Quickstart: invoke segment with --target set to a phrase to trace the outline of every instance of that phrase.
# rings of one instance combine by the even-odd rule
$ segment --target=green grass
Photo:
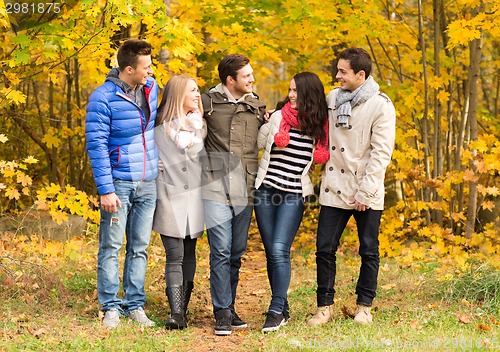
[[[2,298],[0,314],[0,351],[218,351],[401,351],[415,351],[450,350],[475,351],[496,350],[500,349],[499,300],[499,274],[485,266],[447,282],[437,282],[437,265],[431,264],[400,267],[394,260],[383,259],[379,276],[379,287],[373,309],[374,323],[370,325],[358,325],[342,314],[342,307],[354,308],[356,298],[355,288],[360,261],[354,250],[346,250],[338,258],[334,319],[322,327],[310,327],[305,323],[316,310],[316,270],[309,257],[311,253],[298,248],[293,252],[292,277],[289,293],[291,321],[276,333],[263,334],[260,330],[264,321],[263,313],[267,308],[270,298],[262,251],[256,236],[251,236],[251,245],[243,263],[237,308],[250,327],[226,337],[214,337],[208,278],[208,247],[205,238],[198,243],[198,266],[194,292],[190,308],[190,327],[183,331],[166,331],[162,325],[168,314],[168,304],[164,295],[164,264],[163,249],[157,237],[152,240],[146,287],[148,298],[146,309],[149,315],[158,325],[147,330],[123,318],[120,328],[109,331],[101,326],[98,316],[98,303],[95,296],[96,276],[94,265],[81,265],[68,259],[55,267],[46,262],[35,270],[27,265],[11,267],[0,271],[0,294]],[[91,245],[86,250],[96,252],[96,248]]]

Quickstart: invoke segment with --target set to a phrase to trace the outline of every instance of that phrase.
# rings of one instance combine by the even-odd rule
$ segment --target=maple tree
[[[500,89],[500,39],[499,3],[482,0],[385,1],[255,0],[150,0],[138,2],[123,0],[83,0],[54,20],[17,32],[12,31],[4,7],[0,20],[2,44],[0,74],[0,133],[9,138],[0,151],[2,185],[0,194],[10,202],[1,202],[2,212],[22,209],[30,201],[28,187],[37,191],[30,199],[51,211],[61,221],[65,212],[83,215],[95,222],[94,199],[85,202],[79,191],[95,197],[95,191],[84,147],[84,124],[86,100],[114,64],[114,55],[119,42],[129,37],[143,37],[152,44],[156,78],[162,86],[172,74],[183,73],[196,77],[203,91],[218,82],[216,67],[221,57],[231,52],[239,52],[251,57],[256,79],[256,91],[270,107],[284,97],[290,77],[298,72],[308,70],[318,73],[328,90],[335,87],[336,55],[347,46],[365,47],[373,57],[375,78],[396,106],[398,121],[396,147],[387,178],[388,201],[381,232],[381,248],[384,255],[419,259],[429,247],[438,255],[454,254],[458,259],[472,248],[488,256],[499,255],[500,247],[497,237],[499,226],[500,121],[498,116]],[[18,167],[30,155],[37,161],[26,170]],[[59,187],[65,198],[57,199],[52,187]],[[485,222],[483,214],[489,212],[498,217]],[[17,179],[12,175],[21,170],[25,175]],[[78,206],[70,202],[79,194]]]

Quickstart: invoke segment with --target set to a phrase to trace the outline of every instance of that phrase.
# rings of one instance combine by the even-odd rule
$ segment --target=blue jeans
[[[335,291],[334,286],[336,274],[336,252],[339,245],[341,236],[350,218],[354,216],[357,226],[359,242],[360,242],[359,253],[361,257],[361,266],[356,288],[357,304],[371,306],[376,294],[379,265],[379,246],[378,233],[382,211],[369,209],[365,211],[358,211],[325,206],[321,206],[317,234],[317,250],[316,254],[317,272],[317,306],[325,306],[333,304]]]
[[[97,276],[98,298],[101,305],[101,310],[106,311],[114,307],[125,314],[144,306],[146,299],[144,291],[144,283],[147,264],[147,249],[150,239],[152,228],[153,216],[156,204],[156,181],[132,181],[114,180],[115,192],[122,204],[116,213],[111,213],[101,210],[99,237],[98,266]],[[124,293],[123,300],[117,297],[119,286],[119,270],[118,255],[123,243],[125,233],[126,239],[126,253],[123,274],[123,289]]]
[[[305,206],[302,194],[286,192],[264,185],[263,185],[256,191],[255,200],[255,210],[257,223],[263,242],[266,254],[268,278],[270,283],[272,294],[272,298],[269,310],[278,313],[289,310],[287,298],[287,292],[289,287],[291,276],[291,270],[290,249],[299,227],[302,219]]]
[[[241,258],[246,250],[248,234],[253,208],[252,206],[246,206],[240,207],[228,205],[220,202],[208,200],[204,200],[205,213],[207,232],[210,249],[210,289],[214,313],[222,309],[229,309],[234,310],[234,306],[239,278],[239,270],[241,266]]]

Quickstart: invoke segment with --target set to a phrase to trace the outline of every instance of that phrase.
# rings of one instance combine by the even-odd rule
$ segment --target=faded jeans
[[[210,289],[214,313],[222,309],[229,309],[233,311],[236,297],[236,293],[239,279],[239,270],[241,266],[241,258],[246,250],[249,229],[253,208],[253,206],[232,206],[216,201],[204,200],[207,233],[210,249]]]
[[[153,216],[156,204],[156,181],[126,181],[114,179],[115,193],[120,200],[122,204],[116,213],[110,213],[101,209],[101,215],[99,235],[98,267],[97,276],[98,298],[103,312],[113,308],[117,309],[121,312],[127,314],[145,305],[146,297],[144,290],[144,285],[147,262],[147,249],[150,239],[152,228]],[[118,298],[119,282],[119,268],[118,255],[123,243],[125,233],[126,241],[126,252],[123,273],[123,288],[124,294],[123,299]]]

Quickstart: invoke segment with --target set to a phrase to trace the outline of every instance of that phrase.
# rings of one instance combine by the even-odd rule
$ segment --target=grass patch
[[[468,302],[479,306],[487,313],[500,315],[500,272],[493,269],[484,264],[471,268],[466,272],[453,279],[441,282],[437,287],[437,296],[441,298],[448,303],[458,301]]]
[[[358,325],[342,314],[342,307],[354,308],[356,300],[355,289],[360,263],[356,250],[346,245],[338,254],[334,319],[323,326],[309,327],[306,323],[316,309],[316,270],[310,244],[303,247],[297,243],[292,255],[292,279],[289,292],[291,321],[276,333],[262,334],[261,329],[265,319],[262,313],[268,308],[270,293],[265,267],[265,257],[258,234],[252,234],[242,267],[236,307],[241,317],[248,322],[249,328],[238,331],[227,337],[218,337],[213,334],[214,320],[210,301],[208,247],[206,237],[198,241],[198,264],[189,317],[189,328],[182,331],[168,331],[163,327],[169,311],[164,291],[164,251],[158,237],[152,237],[146,283],[147,300],[146,310],[151,319],[157,323],[156,327],[145,329],[124,318],[119,328],[110,331],[101,326],[98,316],[99,305],[95,296],[97,243],[88,243],[82,247],[84,260],[76,261],[69,257],[39,258],[33,255],[2,261],[3,269],[0,273],[0,294],[2,298],[0,313],[0,351],[65,351],[69,350],[90,351],[271,351],[393,351],[454,350],[473,351],[498,350],[500,346],[500,334],[498,292],[498,273],[485,267],[480,267],[451,281],[437,282],[439,266],[432,263],[401,266],[395,260],[383,258],[381,262],[378,290],[373,309],[374,323],[366,326]]]

